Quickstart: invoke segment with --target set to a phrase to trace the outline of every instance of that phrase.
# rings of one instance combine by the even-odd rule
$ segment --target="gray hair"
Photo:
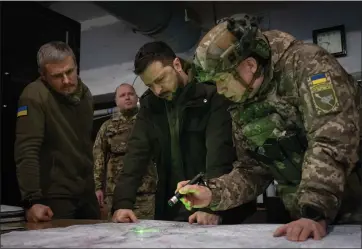
[[[73,59],[75,64],[76,64],[76,59],[72,49],[71,49],[69,45],[61,41],[54,41],[45,44],[41,46],[37,54],[37,61],[38,67],[41,71],[45,65],[45,64],[53,62],[58,62],[63,60],[70,55]]]

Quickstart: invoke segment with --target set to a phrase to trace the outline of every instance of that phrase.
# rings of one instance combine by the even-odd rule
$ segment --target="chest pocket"
[[[283,118],[270,107],[269,112],[265,112],[266,108],[263,113],[265,115],[257,115],[242,126],[242,133],[247,141],[246,143],[254,158],[262,162],[266,166],[267,166],[279,184],[293,185],[295,186],[299,184],[301,177],[301,170],[305,149],[306,151],[307,142],[303,133],[295,126],[287,125]]]
[[[125,154],[127,150],[127,146],[129,137],[132,130],[132,126],[130,125],[121,125],[117,127],[110,127],[107,130],[105,134],[109,148],[109,149],[112,154],[123,155]]]

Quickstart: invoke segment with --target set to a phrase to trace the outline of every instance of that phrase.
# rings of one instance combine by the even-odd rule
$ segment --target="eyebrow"
[[[148,83],[144,82],[144,84],[148,87],[149,87],[156,82],[160,80],[161,77],[163,77],[163,73],[162,73],[159,75],[150,82],[146,82]]]
[[[68,68],[68,69],[61,72],[51,74],[51,76],[55,76],[62,75],[65,73],[65,74],[70,72],[73,71],[74,71],[75,67],[70,67],[72,68]]]
[[[151,82],[153,83],[158,81],[165,76],[165,70],[160,71],[162,72]]]

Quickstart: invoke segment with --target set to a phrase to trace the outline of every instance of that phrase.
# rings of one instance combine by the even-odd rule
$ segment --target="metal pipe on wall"
[[[96,117],[107,115],[110,115],[117,111],[117,107],[115,107],[106,109],[95,110],[93,116]]]
[[[118,107],[116,106],[112,108],[103,109],[95,110],[94,111],[93,116],[94,118],[102,116],[109,116],[114,114],[112,113],[115,113],[119,111]],[[140,108],[140,104],[138,100],[137,105],[137,107]]]
[[[169,45],[176,52],[186,52],[196,45],[200,38],[201,34],[201,26],[187,19],[185,15],[185,9],[182,4],[174,2],[158,2],[116,1],[101,1],[96,2],[96,4],[116,17],[126,22],[133,28],[135,32],[154,38],[156,40],[163,41]]]

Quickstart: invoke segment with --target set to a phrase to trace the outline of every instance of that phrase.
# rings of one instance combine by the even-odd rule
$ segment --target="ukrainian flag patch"
[[[27,116],[28,114],[28,106],[21,106],[20,108],[19,106],[17,113],[17,117]]]
[[[336,92],[335,87],[332,81],[330,74],[327,72],[321,73],[308,77],[308,84],[312,99],[315,109],[317,116],[320,116],[328,114],[337,112],[341,110],[341,106],[339,102],[338,96]]]
[[[313,86],[314,85],[319,84],[327,82],[327,77],[325,73],[321,73],[311,76],[311,81]]]

